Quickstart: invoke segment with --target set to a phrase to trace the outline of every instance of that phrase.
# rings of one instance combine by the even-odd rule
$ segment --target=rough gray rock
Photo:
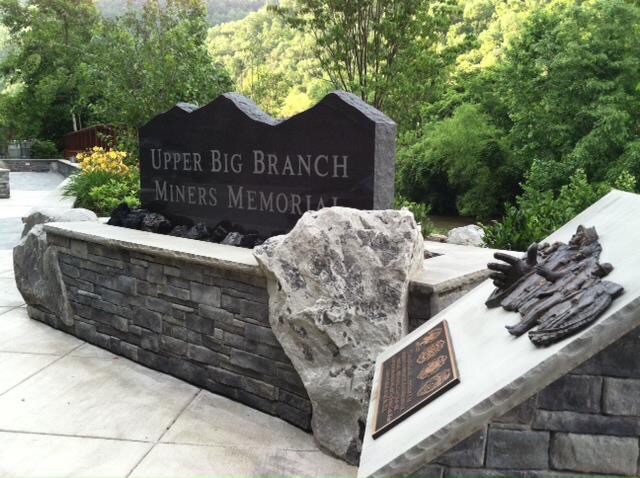
[[[48,245],[43,223],[52,222],[97,221],[97,216],[93,212],[86,209],[77,208],[68,210],[40,209],[34,211],[22,220],[25,224],[21,241],[13,250],[14,272],[17,286],[26,303],[32,306],[38,306],[58,316],[67,325],[73,325],[73,314],[67,299],[56,254],[56,248]]]
[[[42,224],[36,224],[13,250],[14,271],[17,287],[27,304],[31,306],[38,306],[56,315],[67,325],[73,325],[73,313],[70,307],[63,284],[55,249],[47,244],[46,233]]]
[[[602,389],[602,377],[593,376],[567,375],[558,380],[539,393],[537,405],[540,409],[551,410],[571,411],[589,413],[599,413],[600,409]]]
[[[317,442],[333,454],[352,463],[357,463],[364,431],[372,376],[376,358],[382,350],[403,336],[407,329],[407,308],[409,277],[423,265],[423,239],[411,212],[390,210],[366,211],[337,207],[305,213],[290,234],[271,238],[254,250],[256,258],[266,272],[269,292],[269,320],[275,334],[301,377],[313,405],[312,428]]]
[[[462,441],[435,460],[434,463],[445,465],[451,467],[482,467],[484,463],[484,459],[487,435],[487,429],[485,428]]]
[[[577,472],[613,474],[636,475],[639,452],[638,441],[637,437],[620,437],[558,433],[554,435],[551,445],[551,458],[550,462],[553,469]]]
[[[606,414],[617,415],[621,415],[640,416],[640,400],[637,398],[640,397],[640,380],[608,378],[605,379],[603,408]]]
[[[452,244],[472,246],[476,246],[479,247],[483,245],[484,232],[482,228],[476,225],[469,225],[452,229],[448,233],[446,242]]]
[[[486,467],[502,469],[544,469],[548,468],[549,458],[548,452],[550,436],[549,432],[537,431],[504,429],[500,428],[490,428],[486,453]]]
[[[48,208],[38,208],[32,210],[28,216],[22,218],[22,222],[25,224],[22,233],[23,239],[33,227],[38,224],[42,224],[52,222],[65,222],[88,221],[97,221],[98,219],[97,215],[88,209],[80,208],[67,209],[63,210]]]

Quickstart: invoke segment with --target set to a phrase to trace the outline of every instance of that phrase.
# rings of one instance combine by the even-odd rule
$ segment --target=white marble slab
[[[547,241],[568,241],[579,225],[595,226],[603,246],[601,262],[611,262],[615,268],[607,279],[625,286],[625,292],[596,323],[580,333],[546,348],[535,348],[526,335],[516,339],[508,334],[503,326],[517,323],[519,315],[498,309],[486,309],[483,303],[494,287],[488,280],[380,355],[377,363],[358,477],[381,476],[412,472],[434,459],[496,417],[503,414],[640,325],[640,195],[615,191],[609,194],[550,236]],[[444,318],[448,321],[462,382],[375,440],[371,436],[380,380],[379,375],[382,362]]]

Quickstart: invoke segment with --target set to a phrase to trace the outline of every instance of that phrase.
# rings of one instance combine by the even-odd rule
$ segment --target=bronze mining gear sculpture
[[[623,286],[602,279],[614,269],[610,263],[599,264],[599,259],[602,249],[596,229],[580,226],[567,245],[559,241],[552,244],[532,244],[522,259],[498,252],[493,257],[503,262],[487,264],[496,288],[486,302],[487,308],[501,306],[506,310],[520,313],[523,319],[515,326],[507,326],[508,332],[518,337],[528,331],[530,340],[537,346],[545,346],[559,341],[585,328],[597,319],[623,291]]]

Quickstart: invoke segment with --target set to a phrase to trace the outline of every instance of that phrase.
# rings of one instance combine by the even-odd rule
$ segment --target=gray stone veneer
[[[7,169],[0,169],[0,198],[10,198],[10,171]]]
[[[640,448],[640,331],[634,331],[543,390],[536,395],[461,443],[412,476],[416,478],[423,477],[497,476],[526,478],[587,475],[611,475],[640,476],[639,456]]]
[[[58,261],[68,300],[74,310],[73,323],[68,325],[47,310],[28,306],[30,316],[115,353],[282,418],[304,429],[310,429],[311,406],[302,382],[271,330],[268,320],[268,298],[265,279],[250,250],[225,247],[218,253],[220,246],[93,223],[62,223],[45,225],[47,243],[56,248]],[[468,280],[453,280],[423,276],[413,283],[409,323],[411,329],[431,316],[435,297],[471,288],[486,276],[472,269]]]
[[[0,159],[0,166],[8,169],[12,172],[56,172],[65,177],[67,177],[79,170],[79,164],[63,159]]]
[[[222,261],[206,263],[188,259],[185,254],[151,253],[152,247],[134,249],[121,246],[110,237],[103,242],[66,234],[62,225],[47,228],[47,242],[56,247],[63,282],[75,312],[73,324],[69,326],[45,311],[29,307],[30,316],[113,352],[282,418],[304,429],[309,429],[311,407],[301,381],[271,331],[267,318],[267,296],[264,279],[257,268],[232,269]],[[584,475],[616,475],[639,476],[640,412],[640,331],[634,331],[516,408],[412,475],[418,477],[487,476],[535,478]],[[428,318],[436,301],[443,302],[482,279],[467,274],[467,279],[431,285],[424,280],[412,286],[412,310],[409,323],[414,327]],[[117,232],[121,229],[103,226]]]
[[[232,398],[270,414],[278,416],[304,429],[309,429],[311,406],[299,377],[269,327],[267,297],[264,277],[157,255],[151,255],[64,237],[48,231],[47,242],[56,246],[62,279],[75,313],[72,326],[65,325],[58,317],[32,307],[28,309],[31,317],[73,334],[84,340],[157,370],[165,372],[206,389]]]

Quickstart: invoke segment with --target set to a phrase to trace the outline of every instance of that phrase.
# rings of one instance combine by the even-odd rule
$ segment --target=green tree
[[[103,21],[96,31],[89,47],[90,53],[81,68],[83,79],[83,100],[100,121],[131,128],[139,127],[155,115],[169,109],[179,102],[205,104],[219,94],[232,88],[231,81],[223,68],[213,62],[208,53],[205,44],[207,30],[205,5],[199,0],[167,0],[165,8],[161,8],[157,0],[149,0],[141,11],[131,10],[119,17]]]
[[[89,119],[90,113],[79,101],[79,80],[76,67],[83,60],[94,27],[99,17],[92,0],[30,0],[23,2],[16,0],[0,0],[0,20],[11,36],[11,46],[0,66],[5,85],[0,102],[3,106],[4,128],[9,129],[8,137],[36,137],[55,140],[60,145],[63,134],[83,126]]]
[[[636,179],[627,172],[622,172],[613,182],[595,182],[588,180],[584,170],[578,168],[575,173],[569,177],[567,184],[563,185],[557,193],[550,191],[540,191],[529,185],[525,185],[523,194],[517,198],[516,206],[511,205],[507,206],[505,215],[501,222],[496,222],[484,227],[485,233],[484,243],[489,247],[503,249],[525,250],[531,243],[540,241],[598,200],[613,188],[629,191],[633,191],[636,187]],[[538,166],[534,162],[533,169]]]
[[[266,0],[206,0],[208,22],[212,25],[216,25],[244,18],[248,14],[253,11],[256,11],[265,5]],[[113,18],[121,15],[131,8],[138,10],[142,10],[147,0],[96,0],[97,7],[105,18]],[[164,6],[165,2],[163,1],[160,6]]]
[[[433,12],[440,12],[436,7],[445,2],[434,0],[296,0],[292,8],[280,8],[291,23],[314,36],[316,54],[324,71],[335,86],[355,93],[376,107],[381,108],[385,105],[394,80],[404,65],[408,65],[415,51],[410,47],[416,39],[420,40],[425,55],[430,51],[423,46],[430,44],[439,23],[433,20]]]
[[[234,81],[239,91],[249,97],[270,114],[280,117],[286,117],[301,111],[320,99],[330,88],[330,83],[323,77],[318,60],[313,54],[314,42],[310,35],[296,30],[287,24],[285,20],[271,9],[263,8],[241,20],[221,25],[210,30],[208,40],[208,46],[211,56],[222,62]],[[281,2],[286,7],[288,2]]]
[[[625,170],[637,178],[640,174],[640,145],[637,126],[640,122],[640,49],[640,4],[623,0],[532,0],[524,2],[509,0],[475,0],[465,3],[462,18],[451,27],[448,37],[450,48],[461,47],[446,82],[449,88],[434,101],[422,103],[419,116],[426,124],[402,135],[400,156],[432,157],[434,153],[425,153],[432,136],[442,129],[464,105],[472,105],[498,133],[500,143],[509,153],[498,156],[506,162],[492,166],[498,178],[494,184],[476,180],[454,186],[449,169],[433,166],[447,164],[446,160],[422,162],[422,173],[412,177],[400,169],[400,187],[407,187],[406,193],[411,200],[430,199],[437,213],[453,202],[450,186],[454,188],[459,212],[479,214],[478,202],[465,200],[459,195],[513,200],[534,161],[537,165],[526,176],[527,186],[536,191],[558,191],[578,168],[582,168],[591,182],[614,182]],[[449,130],[452,143],[473,142],[477,132],[463,127]],[[486,163],[472,154],[463,159],[447,158],[472,170]],[[502,212],[499,201],[495,213]]]
[[[509,139],[515,154],[522,163],[541,162],[536,174],[530,177],[531,186],[539,190],[558,189],[577,168],[582,168],[592,181],[612,181],[625,169],[637,175],[640,171],[639,140],[640,106],[640,5],[624,0],[585,0],[571,2],[557,1],[532,13],[521,35],[511,43],[503,63],[497,68],[493,83],[496,94],[502,98],[512,124],[509,131]]]
[[[487,218],[497,213],[505,200],[512,198],[516,193],[511,189],[516,182],[517,175],[510,158],[509,149],[504,140],[504,133],[491,124],[490,118],[473,105],[463,105],[456,110],[452,117],[439,122],[429,124],[412,145],[401,150],[398,160],[398,191],[414,201],[430,203],[439,213],[454,213],[458,210],[461,214]]]

